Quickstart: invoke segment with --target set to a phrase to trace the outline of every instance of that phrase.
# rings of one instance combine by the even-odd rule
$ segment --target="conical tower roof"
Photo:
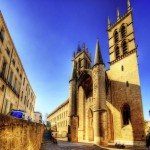
[[[96,50],[95,54],[94,65],[99,64],[104,64],[103,61],[101,52],[99,42],[99,40],[97,40],[96,45]]]

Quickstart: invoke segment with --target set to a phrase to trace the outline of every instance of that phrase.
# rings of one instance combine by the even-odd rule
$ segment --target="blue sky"
[[[71,58],[72,60],[72,53],[76,50],[78,42],[84,42],[89,49],[89,51],[92,55],[92,61],[94,58],[96,39],[99,38],[103,56],[106,65],[106,69],[110,66],[106,63],[109,62],[108,49],[108,36],[106,31],[107,27],[107,17],[110,16],[111,22],[116,22],[116,9],[119,8],[121,15],[127,11],[126,0],[53,0],[10,0],[12,1],[4,0],[0,0],[0,9],[2,12],[7,25],[19,55],[21,59],[29,80],[35,92],[37,98],[36,103],[35,110],[42,112],[44,117],[46,113],[49,113],[65,100],[68,98],[69,92],[69,80],[71,75],[72,65]],[[148,113],[150,109],[150,58],[149,60],[150,52],[150,42],[149,38],[150,32],[149,28],[150,26],[150,1],[148,0],[137,1],[131,0],[131,4],[133,8],[134,27],[135,31],[136,43],[138,46],[140,79],[142,90],[142,95],[144,110],[144,116],[146,120],[150,120]]]

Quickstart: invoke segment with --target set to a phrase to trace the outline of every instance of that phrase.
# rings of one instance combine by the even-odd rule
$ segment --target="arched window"
[[[4,40],[4,31],[5,30],[1,29],[0,34],[0,39],[2,43]]]
[[[122,64],[121,69],[123,72],[124,70],[124,66]]]
[[[26,104],[26,95],[24,99],[24,104]]]
[[[121,36],[123,39],[126,35],[126,29],[124,25],[121,27]]]
[[[14,91],[17,92],[17,79],[15,79],[14,84]]]
[[[28,107],[29,101],[28,99],[27,103],[27,107]]]
[[[78,64],[78,68],[82,67],[81,66],[81,59],[79,58]]]
[[[127,52],[127,44],[125,40],[122,44],[123,54],[126,54]]]
[[[85,69],[88,69],[88,63],[86,58],[85,61]]]
[[[116,30],[114,34],[114,40],[116,44],[118,41],[118,32]]]
[[[124,125],[128,125],[129,124],[130,116],[130,106],[127,104],[126,103],[123,107],[122,113],[123,117],[123,123]]]
[[[13,74],[12,70],[10,73],[9,79],[9,83],[12,84]]]
[[[22,90],[21,97],[21,102],[23,98],[23,92]]]
[[[118,45],[115,50],[116,59],[119,58],[120,54]]]
[[[129,83],[130,82],[126,81],[126,87],[129,87]]]
[[[5,77],[6,67],[7,64],[4,60],[2,67],[2,77]]]

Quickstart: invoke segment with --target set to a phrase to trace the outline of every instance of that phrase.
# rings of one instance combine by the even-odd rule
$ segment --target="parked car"
[[[20,110],[16,110],[12,109],[8,114],[8,115],[13,116],[13,117],[22,119],[26,120],[31,121],[31,117],[30,119],[28,115],[25,111]]]

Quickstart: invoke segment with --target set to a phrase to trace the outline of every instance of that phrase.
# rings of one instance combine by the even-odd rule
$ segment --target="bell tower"
[[[85,48],[85,44],[83,42],[81,50],[80,45],[78,45],[76,54],[74,51],[73,56],[73,67],[72,74],[71,78],[69,82],[70,86],[69,101],[69,127],[68,131],[69,135],[69,140],[73,142],[77,142],[80,137],[78,137],[78,128],[82,129],[81,134],[79,135],[83,135],[83,129],[84,123],[85,122],[81,123],[84,118],[83,116],[84,112],[84,99],[80,99],[80,107],[82,107],[80,110],[80,121],[79,123],[79,119],[77,111],[78,108],[77,103],[78,97],[77,99],[78,93],[78,84],[81,73],[91,68],[91,58],[88,52],[88,50],[89,49]]]
[[[75,66],[77,73],[78,77],[81,73],[81,72],[87,69],[91,68],[91,56],[89,55],[88,48],[85,47],[85,43],[83,43],[82,46],[82,48],[80,48],[80,45],[78,45],[76,54],[74,51],[73,56],[73,62]]]
[[[137,53],[137,47],[135,43],[135,38],[134,34],[133,23],[132,10],[130,5],[130,1],[128,0],[127,3],[128,10],[127,11],[123,16],[120,16],[120,13],[118,8],[117,11],[117,20],[115,23],[111,24],[109,16],[108,19],[108,34],[109,48],[110,62],[110,66],[111,66],[116,63],[127,58],[126,57],[130,56],[129,55],[133,53]]]
[[[108,16],[108,37],[109,49],[110,63],[109,61],[110,67],[110,71],[108,71],[108,75],[111,74],[111,78],[114,80],[126,82],[130,82],[131,83],[140,85],[138,68],[137,51],[137,46],[135,40],[134,30],[133,25],[133,20],[132,9],[130,4],[130,0],[127,0],[127,12],[121,16],[118,8],[117,11],[116,22],[111,24],[110,18]],[[130,76],[127,75],[131,74],[130,75]]]
[[[135,40],[134,30],[133,25],[133,20],[132,9],[130,4],[130,0],[127,0],[127,11],[121,16],[118,8],[117,10],[116,23],[112,23],[108,16],[108,44],[109,42],[110,69],[106,72],[108,76],[110,83],[110,90],[113,91],[112,96],[110,102],[116,109],[121,111],[118,114],[121,118],[114,117],[113,120],[115,128],[114,131],[114,139],[117,140],[119,139],[133,141],[137,141],[144,140],[144,134],[145,136],[144,127],[144,121],[142,101],[139,74],[137,55],[137,46]],[[121,122],[121,126],[117,126],[116,122]],[[117,135],[118,131],[120,131],[121,135]],[[134,132],[138,130],[138,133]],[[112,114],[115,116],[116,114]]]

